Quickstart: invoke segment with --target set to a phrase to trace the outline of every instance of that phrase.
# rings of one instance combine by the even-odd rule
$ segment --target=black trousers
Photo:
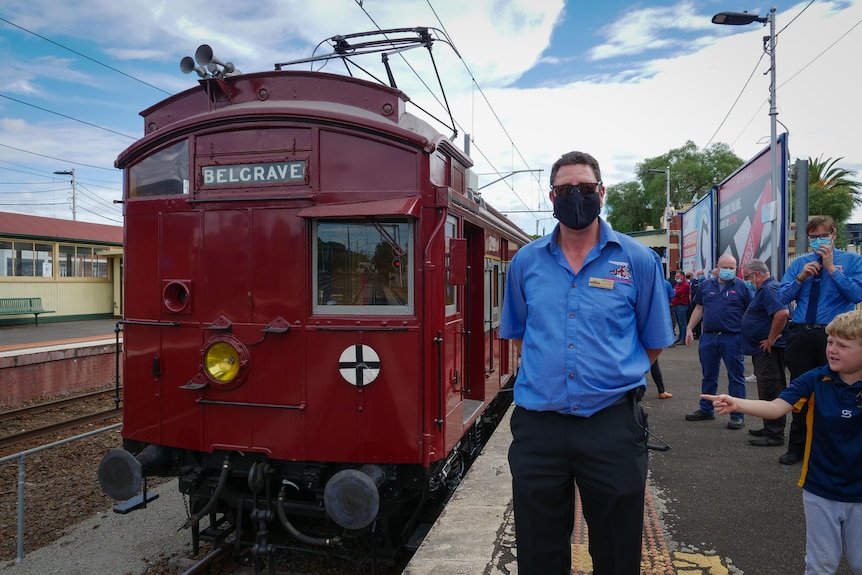
[[[827,364],[826,351],[827,335],[824,328],[817,328],[807,329],[801,326],[793,325],[788,332],[785,357],[791,380],[795,379],[810,370]],[[807,402],[801,411],[792,413],[788,444],[788,451],[801,456],[804,450],[806,435],[806,419],[808,407]]]
[[[513,439],[509,452],[509,464],[512,472],[518,567],[519,575],[571,575],[571,540],[575,516],[575,485],[579,491],[584,517],[588,527],[589,551],[592,558],[594,575],[639,575],[640,570],[647,464],[646,417],[639,403],[623,401],[587,418],[515,408],[511,420]]]
[[[665,393],[665,387],[663,379],[663,376],[657,358],[650,366],[650,373],[653,380],[657,388],[659,393]]]
[[[771,353],[762,352],[752,356],[753,369],[757,380],[758,396],[760,400],[772,401],[787,387],[785,358],[784,349],[773,347]],[[763,427],[766,434],[778,438],[784,439],[786,421],[786,414],[776,419],[763,419]]]

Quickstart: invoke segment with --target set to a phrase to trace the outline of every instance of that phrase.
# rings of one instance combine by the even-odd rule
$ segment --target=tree
[[[649,158],[636,165],[635,173],[637,180],[633,182],[625,182],[609,187],[605,201],[608,212],[608,221],[617,231],[628,232],[643,230],[645,225],[651,225],[657,229],[662,227],[662,218],[666,207],[667,185],[665,174],[650,172],[656,170],[663,172],[670,167],[670,205],[677,209],[701,197],[745,163],[724,143],[716,143],[701,151],[692,141],[687,141],[682,147],[674,149],[661,156]]]
[[[816,160],[809,157],[809,214],[829,215],[837,222],[845,223],[852,214],[853,209],[862,203],[862,194],[860,182],[851,179],[857,172],[835,167],[843,158],[822,160],[822,156]]]
[[[615,230],[623,232],[639,231],[644,229],[644,222],[654,222],[656,212],[660,218],[664,203],[664,199],[657,205],[647,197],[646,191],[639,182],[633,181],[611,185],[606,189],[605,204],[608,210],[608,220]]]

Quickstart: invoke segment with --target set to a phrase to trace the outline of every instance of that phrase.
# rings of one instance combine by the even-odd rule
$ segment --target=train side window
[[[313,282],[315,289],[314,313],[329,314],[413,314],[413,224],[405,218],[369,219],[317,220],[314,225],[313,259],[316,263],[313,274]]]
[[[452,216],[447,216],[447,220],[445,224],[446,256],[446,290],[445,295],[446,315],[452,315],[458,312],[457,287],[450,280],[450,264],[449,260],[450,254],[450,240],[458,237],[457,232],[458,220]]]
[[[156,196],[189,194],[189,163],[188,142],[184,140],[167,148],[163,149],[144,159],[130,168],[128,191],[129,198]]]

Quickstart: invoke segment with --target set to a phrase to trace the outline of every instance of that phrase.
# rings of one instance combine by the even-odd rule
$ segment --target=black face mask
[[[598,217],[600,210],[600,194],[597,192],[584,197],[577,191],[573,191],[565,196],[556,196],[554,199],[554,216],[564,225],[569,228],[576,230],[581,230],[589,226]]]

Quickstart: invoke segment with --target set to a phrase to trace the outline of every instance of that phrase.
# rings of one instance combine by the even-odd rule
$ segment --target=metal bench
[[[0,298],[0,315],[23,315],[31,313],[35,315],[35,322],[38,326],[38,316],[43,313],[55,313],[55,310],[48,310],[44,309],[40,298]]]

